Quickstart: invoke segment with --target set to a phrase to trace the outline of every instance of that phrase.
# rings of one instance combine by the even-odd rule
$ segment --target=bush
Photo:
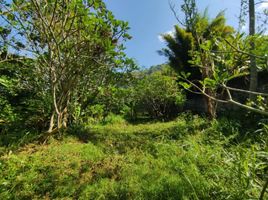
[[[105,117],[102,123],[105,125],[121,124],[124,125],[122,124],[127,124],[127,122],[122,116],[113,114],[114,113],[110,113],[107,117]]]

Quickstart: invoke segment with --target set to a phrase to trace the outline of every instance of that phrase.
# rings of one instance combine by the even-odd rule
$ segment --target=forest
[[[224,10],[213,18],[209,17],[209,9],[202,11],[198,8],[196,0],[169,1],[170,12],[177,22],[172,33],[163,33],[161,37],[165,43],[165,48],[157,50],[158,55],[166,58],[168,62],[145,68],[140,66],[126,54],[126,42],[131,40],[129,23],[116,18],[113,12],[109,10],[103,0],[0,0],[0,199],[6,200],[51,199],[71,199],[170,200],[268,200],[268,18],[268,8],[257,13],[257,6],[268,1],[254,0],[241,0],[239,24],[247,29],[243,31],[227,24]]]

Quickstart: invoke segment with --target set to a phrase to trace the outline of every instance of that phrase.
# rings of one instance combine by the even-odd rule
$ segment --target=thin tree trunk
[[[70,101],[70,93],[68,90],[67,94],[63,95],[58,102],[60,103],[58,116],[57,121],[57,128],[59,129],[63,128],[67,128],[68,116],[68,108]]]
[[[249,90],[254,92],[257,91],[258,79],[257,73],[256,58],[252,55],[250,57],[250,86]],[[249,0],[249,34],[250,36],[254,36],[255,34],[255,1],[253,0]],[[250,48],[251,54],[253,54],[253,52],[255,48],[255,44],[253,40],[251,40],[250,44]],[[250,99],[252,100],[254,99],[254,95],[250,95]]]
[[[216,118],[217,102],[212,99],[208,97],[204,97],[207,105],[206,104],[207,108],[207,112],[210,118],[212,119]],[[216,95],[214,94],[216,93],[211,90],[212,89],[207,89],[206,93],[210,95],[209,96],[215,97]]]
[[[53,131],[54,125],[54,121],[55,113],[54,110],[51,116],[50,121],[48,132],[49,133],[51,133]]]
[[[212,78],[213,76],[214,66],[214,62],[208,55],[204,55],[203,60],[203,66],[206,66],[203,71],[202,73],[203,75],[203,79],[208,78]],[[207,109],[207,114],[210,116],[208,117],[212,119],[216,118],[216,112],[217,102],[212,99],[205,96],[204,98],[205,98]],[[212,97],[216,97],[217,92],[213,90],[216,90],[212,88],[207,88],[205,89],[207,94]]]
[[[59,112],[57,118],[57,128],[60,129],[61,129],[62,126],[62,122],[63,112]]]
[[[66,106],[63,112],[63,119],[62,123],[64,128],[67,128],[68,116],[68,111],[67,106]]]

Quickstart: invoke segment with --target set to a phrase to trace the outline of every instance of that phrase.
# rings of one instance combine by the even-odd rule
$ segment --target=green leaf
[[[217,83],[215,80],[209,78],[205,78],[203,82],[204,86],[215,87]]]
[[[4,77],[0,77],[0,85],[4,86],[4,87],[8,88],[12,86],[11,82]]]
[[[244,73],[235,74],[231,76],[230,75],[227,79],[227,81],[229,81],[236,78],[248,75],[250,73],[246,72],[242,72]]]
[[[184,89],[190,89],[191,87],[191,85],[185,82],[180,82],[177,84],[181,85]]]

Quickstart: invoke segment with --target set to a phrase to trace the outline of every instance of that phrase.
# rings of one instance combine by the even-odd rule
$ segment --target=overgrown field
[[[266,140],[267,134],[265,127],[254,133],[246,132],[242,134],[243,128],[242,124],[225,119],[216,120],[211,122],[198,116],[184,115],[171,122],[131,125],[123,122],[114,124],[78,126],[72,127],[58,139],[51,139],[45,144],[31,143],[12,151],[8,149],[2,155],[0,159],[0,199],[112,199],[180,199],[184,200],[191,199],[231,199],[235,200],[244,199],[258,199],[266,178],[268,152]]]

